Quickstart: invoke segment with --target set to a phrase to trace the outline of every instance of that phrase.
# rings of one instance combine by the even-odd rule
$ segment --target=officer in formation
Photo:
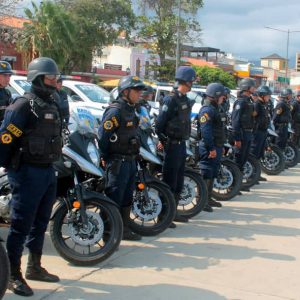
[[[119,205],[123,221],[124,228],[123,235],[123,239],[130,240],[140,240],[141,236],[132,232],[129,228],[128,225],[133,197],[133,192],[135,188],[136,166],[136,157],[139,153],[139,142],[138,131],[139,120],[137,116],[135,107],[140,97],[145,85],[138,77],[132,76],[125,76],[119,81],[118,90],[119,95],[117,100],[113,101],[106,110],[99,128],[99,145],[106,170],[106,194]]]
[[[11,95],[10,91],[6,88],[8,85],[10,80],[10,76],[13,74],[11,66],[8,62],[4,61],[0,61],[0,125],[3,120],[4,114],[6,107],[10,104],[11,100]]]
[[[27,269],[25,275],[26,279],[49,282],[58,282],[60,277],[48,273],[41,265],[41,259],[43,250],[44,238],[54,202],[56,197],[56,178],[52,163],[59,159],[62,149],[61,129],[62,125],[58,108],[54,101],[52,96],[56,88],[56,80],[59,73],[57,65],[51,58],[41,57],[34,60],[29,64],[27,80],[32,82],[31,90],[22,97],[16,99],[6,110],[0,132],[0,143],[1,161],[0,165],[6,167],[8,171],[8,177],[12,190],[11,213],[11,224],[7,240],[7,249],[11,270],[11,276],[9,282],[9,288],[16,294],[23,296],[31,296],[33,292],[24,279],[21,272],[21,260],[24,244],[29,250],[29,255]]]
[[[149,103],[149,101],[154,101],[153,96],[154,98],[154,90],[150,85],[146,85],[145,90],[142,91],[141,96],[139,100],[139,105],[144,106],[148,111],[148,113],[150,113],[151,107]]]
[[[264,153],[265,145],[268,133],[268,128],[270,124],[270,118],[267,104],[271,97],[272,92],[268,86],[260,86],[256,91],[258,98],[254,104],[254,126],[253,139],[251,145],[251,152],[259,161],[263,157]],[[265,177],[260,177],[259,181],[266,181]]]
[[[62,120],[64,121],[64,125],[67,126],[69,122],[70,115],[69,108],[68,96],[67,94],[62,88],[63,77],[60,75],[58,79],[57,78],[56,92],[54,95],[55,100],[57,103],[60,109]]]
[[[193,68],[186,66],[181,66],[176,70],[175,79],[176,81],[174,89],[171,95],[167,96],[163,99],[163,104],[159,115],[156,122],[156,132],[160,142],[158,145],[158,149],[164,149],[165,154],[163,168],[163,179],[169,186],[174,195],[177,204],[179,203],[181,191],[182,191],[184,180],[184,173],[186,157],[186,140],[189,140],[191,129],[191,121],[190,117],[191,113],[191,104],[186,94],[190,91],[194,80],[196,79],[196,74]],[[188,222],[188,219],[183,216],[181,216],[177,213],[175,217],[175,221],[180,222]],[[170,227],[174,228],[177,226],[173,223]]]
[[[279,135],[276,139],[276,143],[278,147],[279,147],[283,150],[285,149],[288,139],[288,123],[291,122],[291,111],[290,106],[288,103],[292,98],[293,93],[291,89],[287,88],[286,88],[281,91],[279,101],[274,110],[273,117],[273,123],[275,127],[276,133]]]
[[[240,93],[237,99],[234,104],[232,114],[232,123],[233,133],[234,145],[237,149],[236,156],[236,161],[241,171],[243,171],[243,167],[247,159],[250,152],[250,148],[251,144],[254,121],[255,112],[253,110],[253,104],[251,98],[250,99],[251,94],[255,92],[255,81],[250,78],[244,78],[239,82]]]
[[[300,91],[297,91],[296,94],[296,99],[292,101],[291,106],[292,125],[292,129],[294,130],[294,133],[292,137],[292,142],[299,147],[300,147]]]
[[[222,207],[221,203],[212,199],[212,194],[214,178],[218,176],[220,166],[220,162],[222,155],[223,147],[225,140],[225,134],[226,114],[220,109],[221,103],[223,103],[225,96],[225,89],[223,85],[219,83],[212,83],[207,86],[206,93],[206,97],[199,113],[198,128],[198,134],[201,139],[199,144],[200,166],[201,174],[206,182],[208,193],[208,202],[204,209],[206,211],[211,212],[213,211],[212,207]]]

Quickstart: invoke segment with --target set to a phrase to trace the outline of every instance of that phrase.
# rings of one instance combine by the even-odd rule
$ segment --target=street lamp
[[[292,30],[285,30],[271,27],[267,26],[265,26],[265,28],[286,33],[287,33],[287,37],[286,54],[286,58],[285,79],[285,83],[287,83],[288,64],[289,48],[289,39],[290,33],[295,33],[300,32],[300,31],[296,30],[290,31]]]

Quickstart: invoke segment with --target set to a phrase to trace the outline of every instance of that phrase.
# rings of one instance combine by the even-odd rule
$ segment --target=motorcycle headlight
[[[90,158],[94,165],[96,165],[98,168],[100,164],[100,155],[98,150],[96,146],[91,141],[88,145],[87,150],[88,153]]]

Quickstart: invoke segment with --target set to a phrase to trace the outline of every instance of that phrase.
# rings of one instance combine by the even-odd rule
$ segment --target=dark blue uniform
[[[268,109],[267,104],[260,100],[257,100],[254,104],[254,129],[253,140],[251,146],[251,153],[258,159],[262,158],[264,154],[264,152],[265,144],[268,133],[267,129],[268,129],[270,122],[270,118]]]
[[[288,139],[288,123],[291,122],[291,112],[290,107],[287,102],[283,99],[281,99],[276,106],[274,110],[273,117],[273,122],[275,127],[276,133],[279,135],[276,139],[276,143],[280,148],[284,150],[286,146]]]
[[[222,150],[225,139],[225,134],[224,125],[226,121],[226,117],[224,113],[220,113],[219,109],[217,104],[212,104],[209,100],[205,100],[204,103],[199,112],[198,129],[199,136],[201,136],[201,140],[199,144],[200,161],[200,165],[201,173],[204,179],[212,179],[217,177],[220,166],[220,162],[222,155]],[[216,158],[209,158],[209,151],[216,150],[217,154]]]
[[[291,110],[292,124],[292,128],[294,131],[292,138],[293,143],[299,147],[300,145],[300,101],[296,100],[293,100],[291,103]]]
[[[24,97],[18,99],[7,108],[2,125],[0,129],[0,141],[1,165],[7,167],[9,180],[12,190],[11,213],[11,225],[7,240],[7,250],[12,268],[20,266],[23,247],[25,242],[31,253],[41,255],[44,241],[44,236],[51,213],[52,207],[56,197],[56,179],[54,170],[51,163],[58,159],[61,153],[62,142],[61,137],[61,122],[57,106],[54,104],[53,99],[49,97],[45,101],[35,95],[31,94],[29,98],[35,99],[31,106],[28,99]]]
[[[10,103],[12,99],[12,98],[11,94],[9,90],[5,88],[0,88],[0,125],[2,121],[4,116],[5,110]]]
[[[243,167],[248,157],[250,150],[254,122],[253,117],[253,104],[251,101],[250,97],[244,96],[242,95],[235,101],[233,109],[232,116],[233,139],[236,141],[241,141],[241,148],[237,149],[236,156],[236,161],[241,171],[243,171]]]
[[[173,94],[164,98],[162,107],[156,123],[156,131],[161,142],[164,142],[164,147],[165,153],[163,169],[163,179],[170,187],[175,196],[177,195],[177,200],[182,190],[184,181],[184,173],[186,157],[186,140],[189,139],[191,128],[190,113],[191,115],[191,105],[187,96],[174,91]]]
[[[120,98],[115,103],[114,101],[105,112],[99,129],[99,145],[102,156],[106,163],[106,194],[121,207],[127,207],[131,205],[133,197],[133,192],[135,188],[136,166],[136,156],[139,152],[139,143],[137,131],[139,121],[135,111],[135,106],[128,104],[128,102]]]

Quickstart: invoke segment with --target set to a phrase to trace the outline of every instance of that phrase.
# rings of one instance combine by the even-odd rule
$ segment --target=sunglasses
[[[45,78],[49,80],[55,80],[53,79],[57,80],[60,76],[61,75],[53,75],[47,74],[49,75],[45,75]]]

